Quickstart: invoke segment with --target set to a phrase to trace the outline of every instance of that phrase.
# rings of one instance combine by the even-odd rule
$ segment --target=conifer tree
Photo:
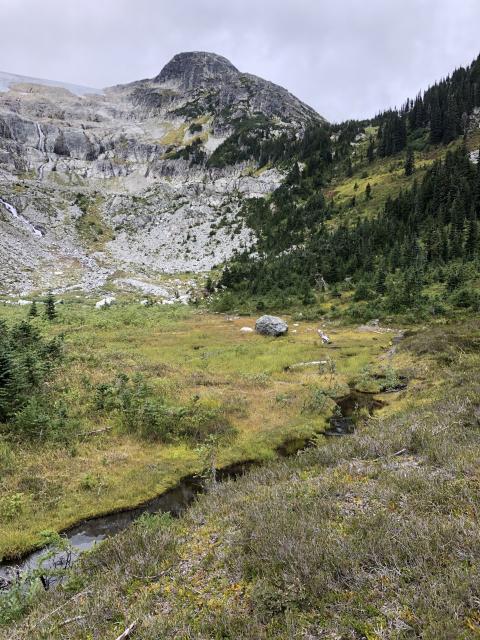
[[[446,112],[444,117],[443,136],[443,143],[447,144],[456,138],[458,131],[458,119],[457,108],[454,96],[450,94],[447,100],[447,107]]]
[[[48,320],[52,321],[56,319],[57,313],[55,304],[55,300],[51,291],[49,291],[47,296],[45,300],[45,315]]]
[[[413,150],[410,146],[407,150],[405,162],[404,166],[405,174],[407,177],[412,175],[414,171],[415,165],[414,154]]]
[[[351,158],[349,157],[346,162],[346,176],[348,177],[352,177],[353,175],[353,170]]]
[[[372,163],[374,159],[374,149],[375,151],[374,143],[373,139],[370,139],[370,141],[369,145],[367,149],[367,159],[369,163]]]
[[[370,183],[367,183],[365,190],[365,196],[366,200],[370,200],[372,198],[371,191],[372,193],[372,189]]]
[[[441,109],[438,97],[438,91],[431,102],[430,113],[430,139],[433,144],[439,144],[442,140],[443,136],[442,115]]]
[[[33,318],[38,316],[38,310],[37,308],[36,301],[33,301],[30,307],[28,315],[29,317]]]
[[[477,168],[475,185],[474,190],[474,202],[477,215],[480,219],[480,149],[477,156]]]

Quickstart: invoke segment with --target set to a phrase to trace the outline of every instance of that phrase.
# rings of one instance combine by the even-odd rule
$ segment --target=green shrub
[[[186,404],[173,404],[168,402],[164,394],[155,390],[139,375],[131,379],[124,374],[116,378],[112,384],[102,384],[97,387],[94,394],[94,405],[96,409],[104,411],[114,411],[119,415],[122,428],[126,431],[147,439],[168,442],[183,439],[194,442],[202,442],[210,436],[231,437],[237,432],[228,419],[228,408],[213,401],[195,396]]]
[[[0,516],[5,520],[11,520],[15,518],[22,513],[24,505],[24,493],[16,493],[12,495],[4,496],[0,499]]]
[[[62,411],[58,412],[51,400],[46,385],[47,380],[51,380],[55,365],[60,360],[62,353],[61,339],[45,341],[35,326],[26,321],[22,321],[9,329],[5,323],[0,321],[0,429],[8,435],[17,437],[40,438],[60,428],[59,420],[66,419]]]
[[[189,128],[189,133],[193,135],[193,134],[198,133],[202,131],[203,127],[200,123],[192,123]]]
[[[78,422],[70,416],[67,406],[62,401],[53,401],[49,395],[41,396],[34,394],[14,416],[10,424],[10,433],[19,439],[32,441],[39,440],[52,440],[68,442],[79,432]]]
[[[478,292],[470,287],[466,287],[466,286],[459,289],[452,294],[449,298],[450,302],[453,306],[466,309],[470,308],[474,310],[478,310],[480,305],[480,297]]]

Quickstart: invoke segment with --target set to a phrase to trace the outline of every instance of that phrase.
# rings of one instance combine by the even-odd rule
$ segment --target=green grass
[[[243,460],[273,458],[277,446],[290,439],[308,437],[324,428],[326,418],[333,409],[333,402],[329,402],[318,412],[302,411],[314,388],[345,388],[368,364],[375,363],[389,345],[390,334],[363,334],[350,327],[331,326],[332,348],[322,346],[316,331],[317,323],[301,322],[285,338],[275,339],[239,332],[242,325],[254,326],[254,318],[244,317],[230,321],[225,316],[193,311],[187,308],[143,307],[128,302],[103,311],[96,310],[90,305],[67,303],[61,307],[59,322],[50,325],[41,318],[36,321],[46,334],[64,333],[66,360],[58,377],[57,391],[81,426],[81,433],[107,428],[107,432],[74,440],[68,445],[9,445],[12,462],[0,477],[2,495],[7,502],[16,496],[20,503],[15,516],[0,520],[0,556],[12,557],[38,544],[42,530],[61,530],[84,518],[137,504],[164,491],[186,475],[203,471],[206,456],[195,445],[180,441],[169,444],[146,441],[125,432],[116,413],[100,413],[93,408],[95,385],[111,382],[118,373],[141,374],[156,393],[174,404],[187,404],[197,395],[202,402],[222,407],[238,435],[217,452],[217,467]],[[284,367],[298,362],[323,359],[332,360],[333,374],[310,368],[285,372]],[[25,309],[4,307],[1,314],[11,321],[25,315]],[[278,401],[286,396],[289,402]]]
[[[102,199],[99,195],[93,199],[86,196],[77,196],[78,203],[82,211],[82,215],[76,220],[75,225],[81,239],[91,251],[98,251],[104,248],[105,244],[114,238],[113,230],[105,222],[101,215]]]
[[[320,440],[317,446],[287,460],[272,462],[234,482],[217,485],[178,521],[162,516],[146,517],[128,530],[102,544],[72,571],[63,589],[35,596],[29,615],[0,634],[9,640],[115,638],[134,621],[138,622],[134,637],[150,640],[158,638],[301,639],[309,637],[404,640],[473,639],[480,635],[480,620],[477,603],[480,562],[478,458],[480,454],[480,433],[478,413],[480,324],[478,320],[420,330],[405,340],[394,359],[397,366],[415,366],[414,380],[401,399],[359,429],[355,435],[332,442]]]

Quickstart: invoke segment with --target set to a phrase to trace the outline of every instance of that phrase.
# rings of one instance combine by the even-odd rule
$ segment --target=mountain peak
[[[154,80],[155,82],[164,84],[168,83],[189,90],[204,85],[209,82],[216,79],[223,79],[227,76],[235,76],[239,74],[238,70],[229,60],[224,57],[214,53],[194,51],[196,52],[185,52],[175,55]]]

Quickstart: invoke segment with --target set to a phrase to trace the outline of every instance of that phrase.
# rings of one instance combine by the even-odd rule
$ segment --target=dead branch
[[[85,590],[74,595],[66,601],[61,605],[50,612],[33,625],[36,627],[37,626],[62,609],[66,606],[72,601],[82,596],[90,594],[92,592],[89,590]]]
[[[72,618],[67,619],[61,622],[58,626],[61,627],[65,626],[76,621],[78,621],[83,619],[87,616],[83,615],[79,615]]]
[[[124,640],[129,637],[133,632],[137,626],[137,622],[133,622],[121,635],[116,638],[116,640]]]

